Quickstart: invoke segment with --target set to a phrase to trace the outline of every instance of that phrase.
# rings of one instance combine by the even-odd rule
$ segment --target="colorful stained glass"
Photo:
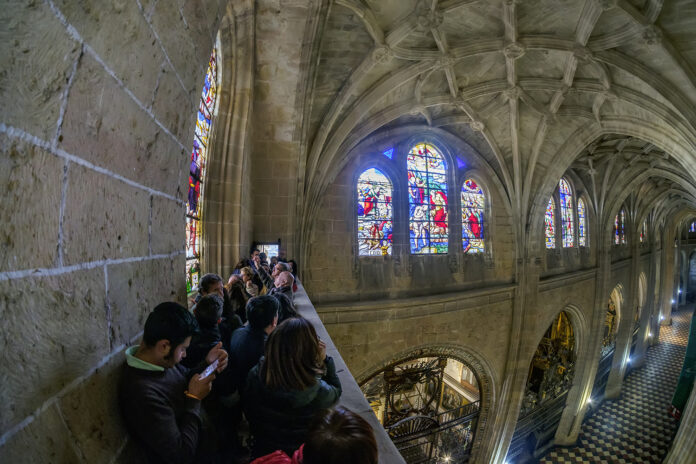
[[[446,179],[446,165],[442,156],[434,146],[425,143],[421,143],[414,146],[409,153],[407,159],[409,199],[410,250],[414,254],[437,254],[448,253],[448,222],[447,213],[448,203]]]
[[[390,148],[388,149],[383,151],[383,155],[390,159],[393,159],[394,149],[395,148]]]
[[[587,228],[586,217],[586,210],[585,203],[581,197],[578,201],[578,244],[581,248],[587,246],[587,233],[586,226]]]
[[[690,226],[690,228],[689,232],[696,232],[696,222],[692,222]]]
[[[614,228],[614,242],[616,245],[620,244],[620,233],[619,220],[619,216],[618,213],[615,217]]]
[[[639,238],[641,244],[642,243],[644,242],[646,238],[647,228],[647,219],[642,222]]]
[[[620,211],[620,243],[622,244],[626,244],[625,225],[625,212],[622,208]]]
[[[214,47],[210,58],[198,111],[191,155],[189,178],[189,186],[186,217],[186,258],[187,292],[197,289],[200,272],[200,251],[202,234],[201,209],[205,171],[207,160],[207,150],[210,131],[217,93],[217,52]]]
[[[484,251],[484,211],[485,197],[483,192],[479,185],[472,179],[466,179],[463,185],[461,192],[462,216],[462,233],[463,249],[464,253],[479,253]]]
[[[358,179],[357,186],[358,199],[357,203],[359,256],[379,256],[392,254],[393,232],[392,185],[386,176],[379,169],[372,168],[363,172]]]
[[[546,209],[545,218],[545,238],[546,248],[551,249],[555,248],[555,216],[554,212],[555,208],[555,203],[553,199],[554,198],[550,198]]]
[[[568,183],[565,179],[561,178],[559,185],[559,192],[561,216],[562,236],[563,247],[574,247],[574,216],[572,192]]]

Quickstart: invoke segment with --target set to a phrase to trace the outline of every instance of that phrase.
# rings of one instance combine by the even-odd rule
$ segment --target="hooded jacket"
[[[342,391],[340,382],[337,376],[333,359],[327,355],[325,362],[327,372],[316,380],[315,384],[304,390],[273,390],[268,388],[259,374],[264,357],[249,372],[242,399],[244,412],[249,423],[254,442],[252,448],[252,457],[260,457],[280,449],[290,456],[304,442],[310,425],[316,414],[322,410],[331,407],[339,398]]]

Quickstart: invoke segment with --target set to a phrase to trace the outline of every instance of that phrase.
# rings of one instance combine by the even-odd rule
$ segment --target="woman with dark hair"
[[[279,450],[291,455],[307,438],[308,429],[316,413],[333,405],[341,395],[341,385],[336,373],[333,359],[326,355],[326,345],[319,340],[311,323],[303,318],[290,318],[278,325],[268,338],[265,348],[265,356],[249,373],[243,396],[243,407],[253,438],[252,459]]]
[[[253,461],[251,464],[378,464],[378,449],[372,428],[366,420],[349,410],[339,406],[334,410],[327,410],[316,419],[309,431],[307,441],[291,457],[279,450]]]

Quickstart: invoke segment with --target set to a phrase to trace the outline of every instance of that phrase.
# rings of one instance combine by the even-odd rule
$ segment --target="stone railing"
[[[405,462],[385,430],[379,422],[357,383],[347,367],[316,311],[300,282],[298,280],[298,290],[295,294],[295,303],[299,314],[310,321],[313,325],[318,335],[327,345],[327,354],[333,357],[343,391],[339,404],[359,414],[368,421],[373,428],[378,443],[380,464],[400,464]]]

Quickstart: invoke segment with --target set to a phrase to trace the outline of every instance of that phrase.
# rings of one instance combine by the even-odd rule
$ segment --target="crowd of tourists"
[[[298,314],[294,301],[296,264],[273,259],[269,263],[256,248],[249,258],[239,262],[226,284],[216,273],[202,276],[191,311],[178,303],[164,302],[155,307],[145,322],[142,343],[126,350],[126,363],[119,390],[120,407],[130,436],[143,451],[150,463],[257,464],[377,464],[377,445],[370,425],[358,415],[336,405],[342,391],[334,363],[311,323]]]

